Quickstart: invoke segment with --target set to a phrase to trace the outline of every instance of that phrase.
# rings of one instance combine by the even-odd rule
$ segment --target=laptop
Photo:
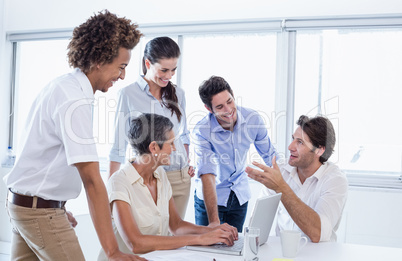
[[[267,242],[271,229],[278,207],[282,193],[277,194],[263,197],[256,200],[256,203],[251,216],[248,227],[256,227],[260,229],[259,245],[262,245]],[[234,255],[242,255],[243,249],[244,234],[239,234],[239,239],[235,241],[233,246],[228,246],[224,243],[205,246],[187,246],[186,249],[191,250],[209,252],[225,254]]]

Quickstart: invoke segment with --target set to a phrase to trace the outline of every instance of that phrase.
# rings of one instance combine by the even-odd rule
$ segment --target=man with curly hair
[[[145,260],[133,255],[126,255],[119,251],[117,242],[113,232],[110,212],[106,190],[100,175],[96,146],[93,138],[92,115],[92,105],[96,90],[106,92],[116,81],[125,77],[125,69],[131,59],[131,51],[139,42],[141,35],[136,24],[125,18],[120,18],[106,10],[91,17],[84,23],[74,29],[72,38],[68,46],[68,56],[70,65],[75,68],[73,72],[62,76],[50,82],[41,92],[33,103],[21,141],[22,146],[14,167],[4,179],[10,191],[8,195],[7,207],[13,227],[11,260],[85,260],[84,256],[73,228],[77,223],[74,217],[65,208],[66,201],[77,197],[82,189],[81,180],[85,187],[90,213],[101,244],[110,260]]]

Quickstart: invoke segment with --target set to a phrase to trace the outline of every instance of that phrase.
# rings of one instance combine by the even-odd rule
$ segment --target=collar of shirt
[[[315,177],[319,180],[322,179],[323,175],[324,177],[325,171],[327,168],[327,164],[323,163],[325,164],[322,164],[319,168],[313,175]]]
[[[322,164],[319,168],[313,175],[305,180],[315,178],[318,180],[320,180],[323,176],[325,173],[326,165],[324,164]],[[288,164],[285,164],[287,165],[283,168],[287,171],[288,171],[290,176],[294,179],[297,179],[300,183],[300,180],[297,172],[297,168],[292,166]]]
[[[292,179],[298,187],[301,187],[302,185],[299,177],[297,172],[297,168],[295,167],[293,167],[288,164],[284,167],[286,171],[288,171],[290,179]],[[289,184],[289,183],[287,180],[286,182]]]
[[[131,183],[129,184],[133,184],[137,182],[140,182],[141,185],[144,185],[143,179],[142,177],[135,168],[132,164],[131,162],[127,162],[123,169],[124,172],[127,177],[127,180]],[[153,176],[159,181],[160,181],[160,177],[158,172],[156,171],[154,171]]]
[[[216,117],[213,113],[209,113],[210,118],[210,122],[211,132],[215,132],[215,133],[219,132],[223,132],[230,131],[223,128],[222,127],[219,123]],[[240,110],[239,106],[237,106],[237,119],[236,123],[234,127],[234,130],[241,127],[238,126],[240,126],[246,123],[246,122]]]
[[[77,79],[80,84],[82,90],[86,98],[91,99],[95,99],[94,94],[94,92],[91,84],[88,78],[80,69],[76,68],[73,72],[72,75]]]
[[[143,91],[148,95],[155,99],[156,99],[152,94],[150,91],[149,85],[148,84],[146,80],[145,80],[143,75],[140,75],[137,81],[138,85],[142,91]]]
[[[140,75],[137,80],[138,85],[142,91],[146,91],[147,88],[149,92],[149,87],[147,81],[145,80],[143,75]]]

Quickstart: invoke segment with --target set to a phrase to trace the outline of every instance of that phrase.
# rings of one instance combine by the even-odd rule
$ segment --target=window
[[[14,147],[17,148],[21,134],[26,122],[28,113],[35,98],[46,84],[53,79],[71,70],[68,65],[67,56],[67,50],[68,40],[48,40],[46,41],[32,41],[19,43],[18,50],[17,66],[16,93],[14,140]]]
[[[402,60],[402,30],[398,29],[380,30],[347,30],[299,31],[297,35],[296,47],[295,122],[301,114],[314,115],[318,113],[326,115],[333,122],[337,136],[337,144],[334,154],[330,160],[337,163],[351,177],[359,175],[371,178],[375,175],[382,175],[384,178],[401,175],[402,157],[402,140],[400,136],[402,132],[401,112],[402,108],[400,101],[402,94],[401,82]]]

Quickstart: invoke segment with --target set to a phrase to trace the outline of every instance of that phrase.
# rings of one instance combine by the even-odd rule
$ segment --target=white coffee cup
[[[280,234],[282,249],[282,253],[284,257],[294,258],[296,256],[300,249],[301,249],[307,244],[308,240],[306,237],[302,237],[300,231],[294,230],[283,230],[279,232],[281,233]],[[301,244],[302,240],[303,241],[305,242]]]

